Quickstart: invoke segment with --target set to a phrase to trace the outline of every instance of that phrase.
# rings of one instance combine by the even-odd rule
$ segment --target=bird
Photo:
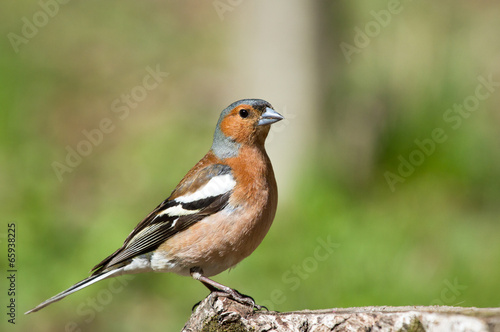
[[[278,192],[273,167],[265,149],[265,141],[272,124],[284,119],[267,101],[260,99],[242,99],[231,104],[221,112],[215,130],[211,147],[204,157],[189,170],[172,192],[169,197],[162,202],[135,227],[125,240],[122,246],[91,269],[91,275],[62,292],[48,299],[24,314],[30,314],[64,298],[69,295],[101,280],[122,275],[149,272],[171,272],[183,276],[190,276],[201,283],[218,296],[226,296],[240,303],[261,309],[252,298],[209,278],[235,266],[254,251],[262,241],[270,228],[277,210]]]

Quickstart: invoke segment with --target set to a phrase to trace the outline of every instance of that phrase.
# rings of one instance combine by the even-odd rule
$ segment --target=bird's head
[[[270,129],[270,125],[285,118],[274,110],[269,102],[259,99],[244,99],[233,103],[221,112],[214,135],[212,150],[218,157],[222,159],[235,156],[242,145],[256,145],[263,146],[266,138]]]

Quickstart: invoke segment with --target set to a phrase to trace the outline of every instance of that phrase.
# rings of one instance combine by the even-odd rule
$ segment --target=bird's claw
[[[264,310],[269,311],[267,307],[256,304],[254,299],[250,296],[242,294],[236,290],[232,289],[229,291],[220,291],[222,290],[213,291],[211,294],[215,295],[212,300],[213,301],[212,306],[215,302],[216,297],[227,297],[241,304],[251,306],[253,311],[257,311]]]
[[[191,311],[192,311],[193,314],[195,310],[199,305],[200,305],[202,301],[198,301],[198,302],[194,304]]]

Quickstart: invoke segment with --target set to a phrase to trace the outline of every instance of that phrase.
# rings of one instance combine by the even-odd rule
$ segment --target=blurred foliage
[[[311,142],[311,156],[296,179],[298,189],[280,204],[275,224],[258,250],[235,269],[216,277],[218,281],[252,295],[257,301],[280,311],[368,305],[423,305],[500,306],[497,283],[500,278],[500,207],[499,90],[493,93],[454,130],[442,117],[446,111],[475,93],[479,75],[500,82],[499,4],[493,1],[428,3],[401,1],[402,10],[347,62],[339,46],[343,42],[354,44],[355,26],[363,30],[388,1],[351,1],[317,2],[317,51],[320,109],[312,111],[317,118],[318,142]],[[192,2],[69,2],[16,53],[6,37],[12,31],[20,35],[24,17],[31,18],[41,7],[36,1],[20,1],[1,4],[0,89],[0,206],[5,224],[15,221],[18,231],[18,323],[15,328],[21,331],[69,331],[76,326],[83,331],[158,331],[179,330],[190,315],[192,305],[208,293],[201,284],[187,278],[162,274],[139,275],[123,280],[123,288],[115,292],[109,280],[98,283],[38,313],[25,317],[21,313],[86,276],[89,268],[118,247],[138,221],[167,196],[186,171],[206,152],[220,108],[220,91],[230,89],[222,79],[227,36],[231,33],[231,21],[220,21],[211,3],[195,7]],[[60,182],[51,166],[54,161],[64,162],[68,146],[74,148],[85,138],[81,131],[96,129],[103,118],[110,118],[114,126],[71,173],[65,173]],[[385,178],[386,171],[397,174],[400,160],[419,148],[414,141],[428,139],[435,128],[443,128],[448,137],[392,192]],[[148,67],[158,66],[170,75],[121,121],[111,103],[142,83]],[[234,11],[235,19],[252,22],[241,7]],[[326,240],[336,244],[330,251],[321,246]]]

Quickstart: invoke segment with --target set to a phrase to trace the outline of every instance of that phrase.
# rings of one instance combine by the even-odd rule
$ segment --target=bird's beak
[[[267,107],[265,111],[262,115],[258,123],[259,126],[264,125],[268,125],[279,121],[283,119],[284,119],[284,117],[273,109]]]

